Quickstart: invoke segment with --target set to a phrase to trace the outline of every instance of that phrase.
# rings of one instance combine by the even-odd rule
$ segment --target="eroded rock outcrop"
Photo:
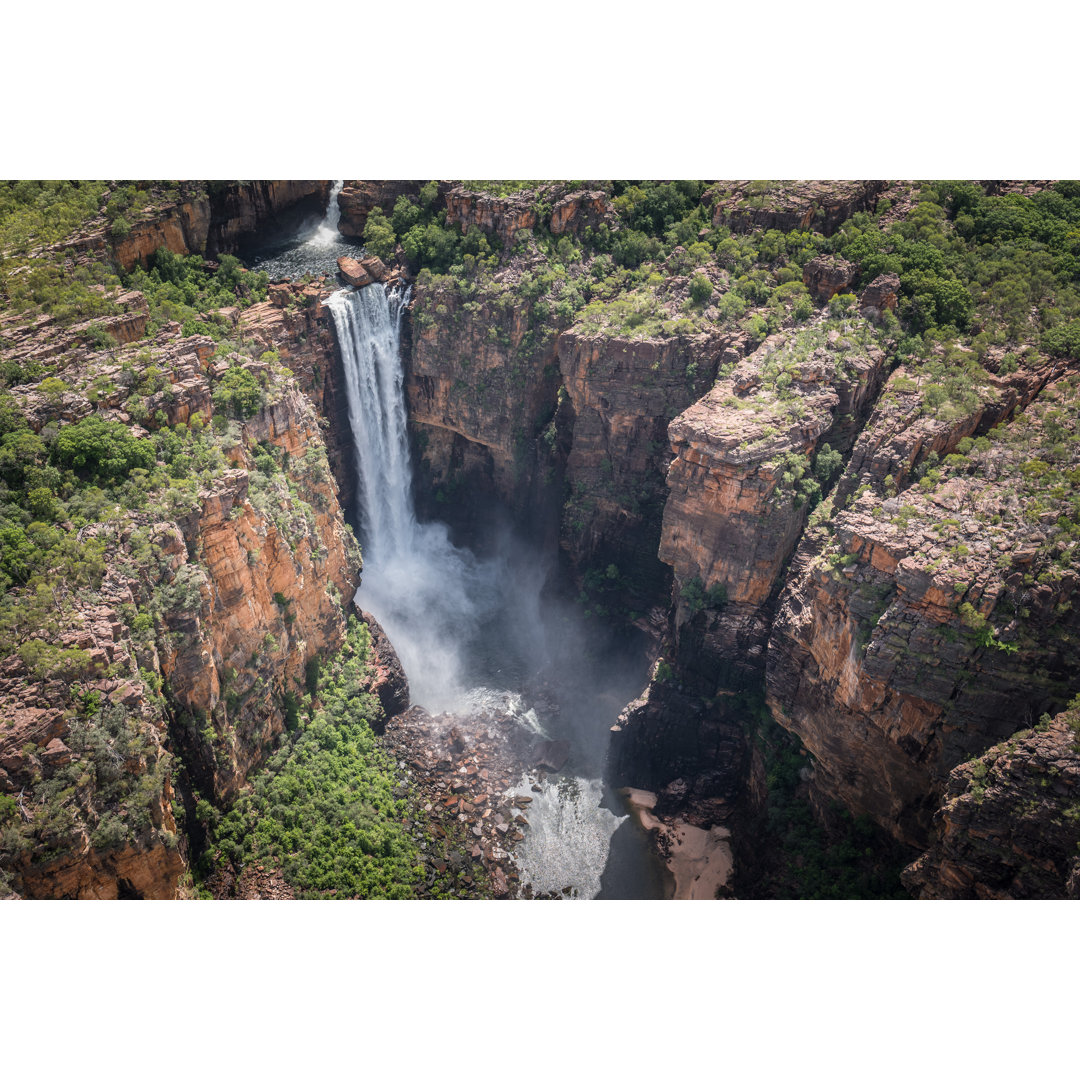
[[[718,382],[707,395],[673,420],[668,431],[676,457],[669,468],[659,557],[675,569],[678,625],[705,609],[694,632],[702,668],[719,659],[748,674],[761,668],[768,625],[767,603],[805,525],[809,499],[816,485],[812,458],[826,443],[835,455],[846,452],[883,379],[885,356],[877,346],[859,341],[851,331],[824,328],[771,338]]]
[[[862,314],[868,318],[880,319],[885,311],[895,311],[897,305],[900,282],[899,275],[892,273],[885,273],[879,275],[868,284],[859,297],[859,307]]]
[[[234,251],[243,238],[273,227],[284,213],[305,203],[314,213],[325,206],[331,186],[329,181],[252,181],[223,184],[202,184],[174,202],[148,210],[134,220],[125,236],[108,238],[113,260],[126,271],[138,265],[146,266],[149,258],[161,246],[177,254],[205,254],[209,256]],[[101,246],[105,235],[104,229],[99,236],[86,237],[80,243],[85,250]]]
[[[538,221],[534,195],[530,193],[501,197],[458,187],[446,193],[445,199],[447,222],[459,225],[463,233],[474,227],[497,236],[506,247],[511,243],[519,229],[532,229]]]
[[[874,209],[878,200],[890,187],[889,181],[755,181],[749,182],[720,183],[713,197],[713,224],[723,223],[734,230],[745,231],[754,228],[788,231],[813,228],[829,236],[846,220],[859,211]]]
[[[578,235],[586,228],[596,229],[603,223],[614,224],[614,216],[608,195],[601,191],[574,191],[563,196],[554,204],[549,224],[550,232],[557,237],[564,234]]]
[[[776,720],[797,734],[817,760],[814,786],[858,813],[867,813],[907,844],[923,844],[947,776],[957,764],[995,744],[1070,698],[1080,686],[1071,658],[1080,627],[1074,601],[1080,578],[1068,565],[1073,540],[1053,509],[1033,512],[1046,498],[1042,478],[1050,469],[1030,460],[1048,418],[1053,432],[1061,414],[1055,401],[1068,392],[1069,380],[1044,392],[1018,421],[927,474],[918,485],[883,501],[867,490],[831,521],[830,534],[808,537],[791,570],[768,647],[767,696]]]
[[[818,256],[808,261],[803,268],[803,281],[811,293],[820,301],[827,301],[839,293],[846,292],[856,278],[856,268],[845,260],[834,256]]]
[[[346,180],[338,198],[341,214],[338,229],[345,237],[362,238],[368,215],[376,206],[389,216],[396,201],[402,195],[415,202],[419,200],[424,181],[412,180]],[[447,191],[453,186],[449,182],[439,181],[436,205],[441,205]]]
[[[394,646],[374,616],[361,610],[361,617],[368,627],[371,642],[372,680],[370,690],[378,696],[381,705],[384,722],[398,716],[410,707],[410,696],[408,680]]]
[[[946,786],[943,805],[934,816],[931,848],[904,872],[903,881],[921,899],[1080,899],[1080,749],[1077,737],[1077,710],[1070,710],[1032,731],[1022,732],[952,771]]]

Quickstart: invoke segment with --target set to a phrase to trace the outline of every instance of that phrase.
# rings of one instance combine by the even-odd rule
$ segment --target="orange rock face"
[[[358,586],[359,557],[355,542],[344,529],[336,491],[311,403],[293,386],[243,424],[242,468],[226,471],[213,487],[200,493],[201,509],[181,522],[185,544],[175,544],[178,562],[173,577],[186,583],[190,598],[184,609],[170,614],[170,623],[183,640],[181,647],[163,649],[162,670],[175,697],[191,714],[210,718],[221,742],[212,769],[215,797],[226,801],[264,757],[274,737],[283,730],[286,696],[303,685],[306,664],[323,652],[338,648],[345,637],[344,607]],[[288,473],[296,494],[291,498],[283,480],[252,490],[250,449],[261,443],[273,446],[288,454]],[[189,546],[194,552],[193,562],[186,557]]]
[[[776,334],[720,380],[708,394],[674,419],[668,430],[675,456],[668,473],[659,557],[673,567],[680,590],[676,620],[683,624],[701,602],[685,589],[695,579],[703,591],[722,588],[727,598],[703,615],[701,650],[741,668],[761,668],[768,621],[766,608],[805,525],[809,505],[800,481],[813,477],[812,455],[827,443],[840,452],[850,446],[860,413],[865,415],[883,375],[884,354],[835,336],[812,348],[815,340]]]
[[[1071,660],[1080,619],[1073,609],[1080,582],[1075,570],[1030,573],[1049,523],[1018,512],[1025,500],[1017,494],[1038,430],[1039,419],[1028,421],[1029,440],[985,450],[979,464],[944,481],[911,487],[889,498],[874,494],[870,485],[832,520],[829,532],[809,535],[793,560],[769,638],[766,678],[768,702],[777,721],[797,734],[816,759],[814,786],[827,799],[840,799],[855,813],[868,813],[903,842],[924,846],[949,774],[957,765],[1006,738],[1077,691]],[[874,415],[886,424],[896,420],[886,407]]]
[[[205,253],[209,255],[235,250],[237,239],[275,222],[276,216],[305,199],[325,199],[330,189],[329,181],[254,181],[249,184],[233,184],[219,190],[211,188],[201,197],[167,206],[148,218],[132,222],[130,232],[121,239],[111,241],[113,259],[128,272],[137,265],[146,267],[148,260],[160,246],[178,254]]]
[[[565,233],[576,234],[587,226],[596,227],[613,216],[611,205],[605,193],[598,191],[581,191],[568,194],[557,201],[553,208],[549,226],[551,233],[557,236]]]
[[[538,221],[532,195],[518,195],[501,198],[487,194],[467,191],[463,188],[456,188],[445,195],[447,223],[459,224],[463,233],[473,226],[497,235],[505,246],[512,241],[518,229],[531,229]]]

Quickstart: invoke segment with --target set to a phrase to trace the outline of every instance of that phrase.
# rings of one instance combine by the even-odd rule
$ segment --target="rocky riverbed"
[[[406,767],[432,839],[421,845],[429,872],[420,895],[431,895],[437,878],[451,871],[455,877],[451,895],[460,897],[531,898],[529,886],[522,888],[512,849],[525,838],[531,795],[509,793],[509,788],[520,786],[523,775],[538,793],[545,776],[564,767],[569,749],[565,742],[539,739],[519,721],[509,700],[500,696],[497,702],[462,715],[433,714],[416,705],[387,723],[384,747]]]

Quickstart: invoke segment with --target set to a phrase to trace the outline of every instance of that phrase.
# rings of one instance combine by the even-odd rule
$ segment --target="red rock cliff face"
[[[410,311],[411,343],[403,343],[409,354],[405,384],[410,422],[416,432],[421,489],[434,490],[444,516],[466,491],[470,503],[493,497],[520,514],[536,498],[536,489],[553,479],[543,471],[554,449],[538,438],[554,417],[557,406],[558,373],[556,347],[559,319],[541,318],[533,303],[515,295],[512,283],[496,281],[479,293],[440,278],[427,285],[423,277],[415,284]]]
[[[171,808],[171,756],[164,747],[167,741],[163,702],[141,681],[137,657],[140,650],[121,614],[122,607],[133,602],[138,585],[127,576],[117,557],[123,531],[93,526],[84,538],[105,540],[109,568],[100,594],[91,600],[74,598],[73,628],[61,637],[65,648],[86,650],[91,667],[80,691],[97,699],[97,709],[90,714],[71,708],[70,686],[65,678],[39,679],[16,654],[0,664],[0,819],[6,834],[0,855],[14,891],[28,899],[104,899],[127,898],[172,899],[185,864],[177,848],[177,830]]]
[[[822,181],[818,182],[790,181],[721,182],[713,202],[713,224],[725,223],[735,231],[746,231],[752,228],[788,230],[815,228],[829,236],[846,220],[859,211],[873,209],[880,197],[890,189],[889,181]]]
[[[162,647],[162,669],[172,697],[183,713],[210,726],[213,732],[204,763],[212,779],[215,801],[228,801],[252,769],[262,763],[274,739],[284,728],[287,695],[300,692],[308,660],[339,647],[344,639],[345,610],[359,582],[359,558],[355,542],[344,528],[336,489],[311,403],[294,387],[284,383],[276,398],[243,425],[235,459],[241,467],[226,471],[214,485],[200,493],[201,509],[183,519],[168,541],[177,561],[169,583],[187,598],[168,615],[170,628],[184,643],[182,648]],[[286,454],[284,472],[266,477],[254,468],[253,453],[258,444],[269,444]]]
[[[883,377],[884,353],[835,330],[818,329],[773,337],[721,378],[709,393],[672,421],[668,432],[676,456],[668,471],[660,558],[674,568],[676,580],[676,622],[681,626],[705,605],[706,609],[688,632],[694,640],[686,658],[700,654],[690,666],[704,666],[720,661],[748,674],[761,668],[769,615],[767,604],[805,526],[809,499],[803,485],[813,480],[812,455],[827,443],[841,454],[849,447],[860,417],[866,414]],[[705,597],[698,596],[687,586],[694,581]],[[709,590],[724,590],[710,603]]]
[[[269,286],[269,301],[253,305],[241,313],[237,324],[242,341],[257,341],[261,349],[276,349],[283,362],[296,377],[300,388],[314,405],[320,422],[332,473],[338,482],[343,504],[348,505],[354,497],[356,481],[355,448],[348,415],[348,401],[340,352],[335,341],[332,321],[322,301],[337,287],[335,282],[324,279],[309,284],[289,283]]]
[[[904,884],[921,899],[1080,899],[1080,812],[1080,754],[1077,741],[1078,713],[1072,709],[1034,731],[1016,735],[972,761],[956,767],[949,776],[943,804],[934,817],[931,848],[903,873]]]
[[[463,233],[475,226],[486,232],[496,234],[505,246],[512,242],[518,229],[531,229],[537,222],[538,218],[532,193],[502,198],[482,193],[468,191],[463,188],[455,188],[447,193],[445,197],[448,223],[459,224]]]
[[[325,205],[331,185],[329,181],[253,181],[245,184],[236,183],[222,187],[209,185],[196,196],[161,208],[134,222],[127,236],[111,243],[113,260],[125,270],[131,270],[137,263],[145,267],[150,256],[161,246],[179,254],[215,254],[234,251],[241,239],[273,225],[280,214],[307,200],[314,209]]]
[[[1077,690],[1072,658],[1080,622],[1074,608],[1080,577],[1061,566],[1072,541],[1056,531],[1057,512],[1033,513],[1041,498],[1040,467],[1028,467],[1045,414],[1055,423],[1057,393],[1052,386],[1020,420],[1028,433],[1012,442],[1003,436],[951,463],[945,477],[928,476],[898,496],[881,499],[868,490],[832,520],[831,538],[818,534],[805,542],[789,576],[768,645],[767,698],[777,721],[797,733],[817,760],[815,786],[829,797],[842,799],[855,813],[868,813],[908,844],[923,844],[946,777],[958,763],[1000,741],[1070,697]]]
[[[572,426],[572,438],[565,473],[571,498],[564,509],[562,542],[575,565],[610,563],[620,567],[620,574],[653,579],[662,571],[655,558],[665,493],[664,476],[669,459],[665,436],[669,422],[713,382],[723,351],[731,346],[731,337],[718,333],[646,341],[593,335],[577,327],[564,333],[558,341],[558,355]]]

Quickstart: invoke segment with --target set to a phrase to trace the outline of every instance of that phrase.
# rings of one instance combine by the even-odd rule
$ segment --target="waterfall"
[[[344,185],[344,180],[338,180],[333,182],[326,213],[323,220],[315,233],[307,242],[317,247],[327,247],[335,243],[340,242],[342,238],[338,230],[338,226],[340,219],[340,206],[338,202],[338,196]]]
[[[574,896],[618,895],[653,897],[663,894],[660,887],[618,884],[608,867],[608,853],[620,836],[621,861],[633,867],[651,861],[645,840],[620,827],[629,823],[617,797],[602,783],[600,768],[609,730],[620,705],[639,690],[643,665],[606,658],[599,668],[590,658],[596,631],[581,624],[575,605],[542,600],[547,565],[534,548],[496,535],[496,554],[483,560],[451,543],[445,524],[418,522],[414,507],[400,343],[401,320],[410,292],[374,284],[360,290],[342,289],[327,298],[344,365],[350,423],[355,443],[364,570],[357,601],[378,619],[396,648],[409,680],[412,699],[432,712],[496,712],[512,716],[538,738],[562,737],[572,741],[576,763],[538,790],[524,777],[513,793],[533,798],[529,813],[531,828],[515,857],[523,878],[538,890],[558,892],[570,885]],[[548,690],[559,697],[558,708],[541,718],[515,689],[545,667],[556,676]]]
[[[356,448],[364,585],[358,601],[380,621],[396,648],[410,681],[413,700],[434,711],[453,708],[467,692],[465,665],[469,643],[498,598],[497,575],[469,552],[451,544],[446,525],[417,522],[411,491],[412,475],[407,435],[402,366],[399,351],[401,318],[410,293],[376,284],[360,290],[339,290],[325,302],[333,318],[343,359],[350,422]]]
[[[400,551],[409,545],[417,528],[411,495],[411,467],[407,436],[402,370],[399,355],[401,315],[411,292],[394,289],[389,293],[379,284],[356,291],[341,290],[328,299],[341,347],[348,395],[349,416],[356,452],[356,462],[360,479],[359,501],[366,556],[376,560],[381,553]]]

